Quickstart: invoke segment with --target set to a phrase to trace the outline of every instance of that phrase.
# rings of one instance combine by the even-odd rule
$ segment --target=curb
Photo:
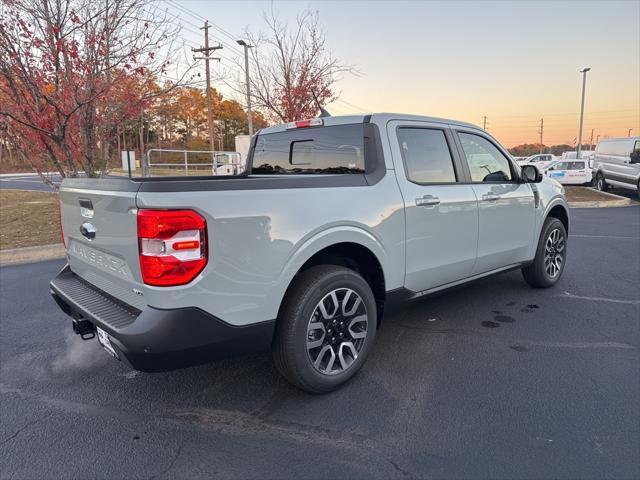
[[[572,202],[568,202],[569,208],[598,208],[617,207],[630,206],[636,203],[629,199],[621,199],[623,200],[601,201],[592,201]]]
[[[55,259],[64,258],[65,254],[64,246],[61,244],[52,244],[48,245],[1,250],[0,251],[0,266],[14,265]]]

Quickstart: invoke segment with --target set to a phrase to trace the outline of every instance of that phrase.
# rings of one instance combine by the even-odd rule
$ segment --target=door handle
[[[499,200],[501,197],[501,196],[494,193],[487,193],[482,196],[482,200],[492,202]]]
[[[435,206],[440,204],[440,199],[431,195],[426,195],[421,198],[417,198],[416,201],[416,206],[421,206],[426,207]]]

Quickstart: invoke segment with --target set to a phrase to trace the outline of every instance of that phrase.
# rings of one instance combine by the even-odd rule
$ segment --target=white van
[[[562,153],[561,158],[564,160],[577,159],[577,151],[566,151]],[[581,150],[581,157],[582,159],[589,158],[594,152],[590,150]]]
[[[622,138],[612,138],[601,140],[597,145],[594,157],[593,164],[595,172],[595,184],[598,189],[605,192],[609,186],[613,186],[635,190],[640,198],[640,137],[624,137]]]

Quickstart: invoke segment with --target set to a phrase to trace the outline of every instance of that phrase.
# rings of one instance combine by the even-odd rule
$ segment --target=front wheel
[[[548,288],[556,284],[563,272],[566,261],[567,245],[567,233],[563,223],[558,218],[548,217],[544,223],[539,240],[534,260],[530,265],[522,269],[522,271],[525,281],[531,286],[537,288]]]
[[[369,285],[357,272],[340,266],[323,265],[310,268],[299,275],[287,294],[277,322],[273,348],[273,357],[276,366],[283,376],[296,386],[311,393],[324,393],[334,390],[351,378],[362,366],[374,343],[377,324],[376,301]]]
[[[604,192],[608,190],[608,186],[605,179],[603,174],[599,172],[596,176],[595,185],[596,189]]]

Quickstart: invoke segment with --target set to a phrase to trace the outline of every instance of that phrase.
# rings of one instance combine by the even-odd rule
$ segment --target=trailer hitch
[[[76,334],[80,335],[83,340],[89,340],[95,338],[95,327],[90,321],[83,319],[74,319],[72,322],[73,326],[73,330]]]

